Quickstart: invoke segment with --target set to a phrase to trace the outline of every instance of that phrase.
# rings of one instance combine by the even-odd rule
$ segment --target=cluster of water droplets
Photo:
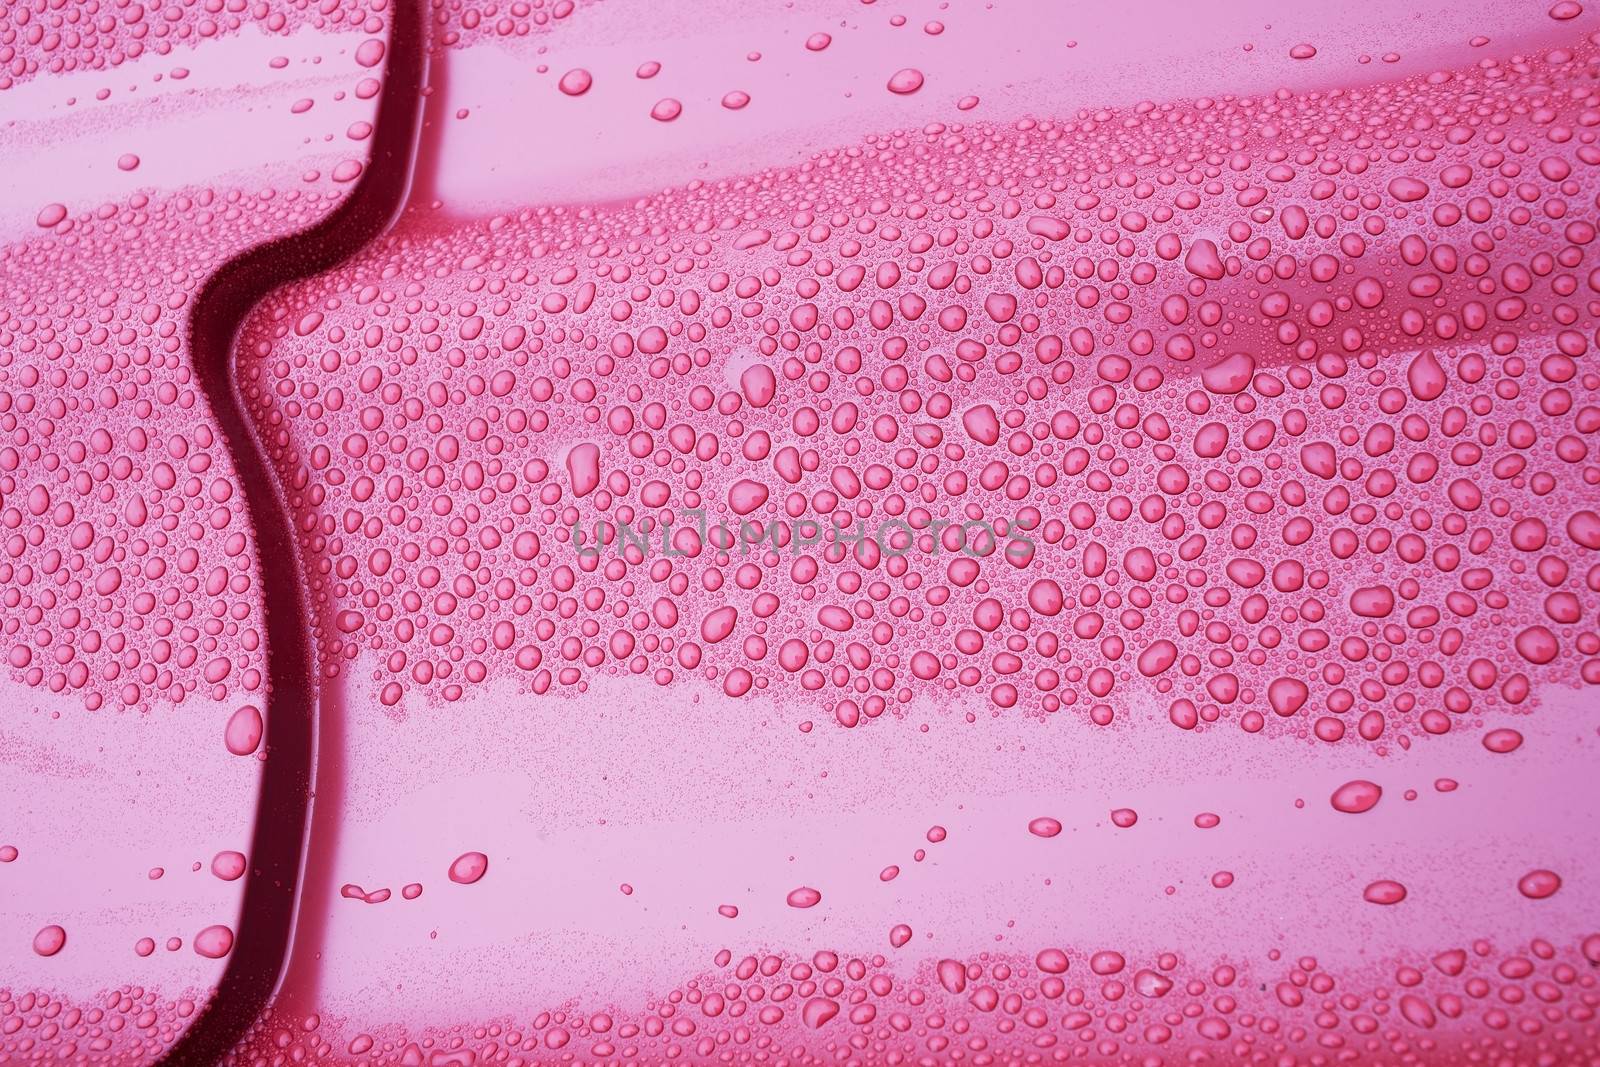
[[[268,1055],[290,1062],[421,1065],[432,1064],[615,1062],[831,1063],[1124,1063],[1146,1067],[1191,1054],[1220,1061],[1310,1064],[1392,1058],[1400,1063],[1581,1062],[1599,1036],[1593,970],[1600,962],[1600,935],[1567,949],[1539,939],[1513,952],[1481,939],[1422,957],[1346,972],[1271,950],[1262,961],[1197,963],[1172,952],[1043,949],[1031,957],[995,952],[929,961],[908,975],[882,954],[844,955],[824,949],[806,956],[721,950],[709,970],[637,1010],[562,1007],[493,1022],[417,1033],[361,1031],[320,1016],[271,1015],[258,1024],[238,1064]]]
[[[313,569],[319,647],[330,675],[365,654],[383,705],[417,692],[452,701],[495,675],[521,673],[532,692],[583,692],[597,672],[715,685],[731,696],[778,697],[850,728],[923,699],[983,698],[995,714],[1070,715],[1104,726],[1152,702],[1181,730],[1235,729],[1385,747],[1526,713],[1537,684],[1600,679],[1596,511],[1594,321],[1594,98],[1573,79],[1592,64],[1588,42],[1578,48],[1373,88],[1085,112],[1066,120],[900,130],[787,170],[689,187],[605,209],[549,208],[448,225],[419,212],[358,259],[262,310],[245,326],[241,382],[274,451]]]
[[[6,282],[0,312],[0,640],[13,678],[45,690],[79,694],[87,707],[138,707],[196,697],[252,702],[227,731],[229,747],[242,754],[253,752],[260,735],[258,701],[263,683],[257,561],[228,450],[212,423],[186,354],[188,313],[202,283],[226,258],[267,237],[305,228],[333,207],[338,195],[325,184],[279,193],[197,192],[53,213],[49,234],[0,250]]]
[[[142,57],[174,55],[203,42],[242,32],[290,35],[303,30],[331,33],[383,34],[391,6],[386,0],[131,0],[76,0],[70,3],[48,3],[43,0],[0,0],[0,92],[38,76],[110,70]],[[485,38],[518,40],[551,32],[583,6],[576,0],[426,0],[425,7],[442,45],[466,45]]]
[[[593,73],[583,66],[567,69],[557,80],[557,89],[567,97],[581,97],[588,93],[595,81]],[[914,94],[924,86],[924,74],[916,68],[904,67],[887,76],[885,87],[888,92],[902,96]],[[649,109],[649,116],[659,122],[673,122],[683,114],[683,103],[679,98],[661,97]],[[722,95],[720,103],[725,110],[738,111],[749,105],[752,96],[741,88],[732,88]],[[814,53],[826,51],[832,43],[832,35],[819,31],[808,36],[804,42],[805,50]],[[642,80],[654,79],[663,67],[660,62],[651,60],[643,63],[635,70],[635,78]],[[943,34],[943,23],[929,20],[923,31],[931,36]],[[956,106],[961,110],[969,110],[978,103],[977,96],[962,97]],[[903,14],[889,17],[890,24],[901,28],[907,23]],[[745,56],[748,62],[760,62],[764,55],[758,51],[751,51]],[[548,68],[541,65],[539,69],[544,73]]]

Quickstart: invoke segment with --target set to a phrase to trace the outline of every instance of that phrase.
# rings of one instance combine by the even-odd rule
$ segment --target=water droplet
[[[230,952],[234,942],[234,932],[226,925],[216,924],[203,929],[194,937],[193,946],[195,953],[208,958],[215,959],[223,958]]]
[[[814,888],[802,886],[792,890],[787,895],[787,902],[790,907],[800,909],[810,908],[821,902],[822,893]]]
[[[65,945],[67,938],[66,932],[62,926],[52,924],[45,926],[38,931],[33,940],[33,949],[40,957],[52,957],[61,951]]]
[[[914,68],[902,68],[894,73],[888,80],[887,86],[890,91],[898,95],[908,95],[916,92],[924,85],[924,76],[920,71]]]
[[[474,884],[484,876],[488,868],[489,860],[483,852],[469,851],[458,856],[451,864],[448,870],[448,877],[453,882],[464,885]]]
[[[1561,888],[1562,880],[1555,872],[1543,869],[1530,870],[1518,880],[1518,889],[1521,894],[1529,899],[1540,900],[1552,896]]]
[[[1330,799],[1331,804],[1335,810],[1346,813],[1357,814],[1369,811],[1376,806],[1382,794],[1382,788],[1373,782],[1362,779],[1355,779],[1345,783],[1335,790]]]
[[[592,87],[593,79],[589,71],[583,68],[572,68],[565,72],[558,80],[558,89],[566,95],[575,97],[585,94]]]
[[[1367,902],[1380,905],[1395,905],[1406,899],[1407,893],[1406,887],[1399,882],[1385,879],[1372,882],[1364,890],[1363,897]]]

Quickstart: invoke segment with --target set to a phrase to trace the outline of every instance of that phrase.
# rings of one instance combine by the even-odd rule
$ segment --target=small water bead
[[[1390,180],[1387,187],[1389,194],[1402,203],[1413,203],[1426,198],[1430,191],[1429,185],[1424,181],[1412,175],[1400,175]],[[1431,352],[1420,355],[1412,367],[1423,365],[1423,361],[1436,361]],[[1413,376],[1412,380],[1413,390],[1420,398],[1425,398],[1417,390],[1417,384]]]
[[[1089,963],[1091,971],[1097,975],[1106,976],[1121,973],[1126,966],[1126,957],[1120,952],[1114,950],[1104,949],[1093,953],[1090,957]]]
[[[1562,887],[1562,879],[1555,872],[1544,869],[1536,869],[1529,872],[1521,877],[1517,884],[1519,892],[1528,899],[1541,900],[1553,895]]]
[[[1510,728],[1497,728],[1486,733],[1482,740],[1483,746],[1491,752],[1499,754],[1508,754],[1520,748],[1523,742],[1523,735],[1517,730]]]
[[[732,919],[737,918],[739,914],[739,910],[736,905],[728,904],[720,904],[717,909],[718,914],[725,918]]]
[[[1028,824],[1028,831],[1035,836],[1043,838],[1052,838],[1062,833],[1063,825],[1059,820],[1048,816],[1040,816],[1032,819]]]
[[[892,74],[887,83],[889,91],[898,95],[908,95],[916,92],[924,85],[924,77],[921,71],[914,68],[903,68]]]
[[[1057,975],[1067,972],[1070,966],[1070,961],[1066,952],[1058,948],[1051,947],[1040,950],[1035,957],[1035,965],[1041,973]]]
[[[217,924],[202,929],[193,939],[193,948],[196,953],[209,959],[219,959],[228,955],[234,944],[234,934],[229,926]]]
[[[154,953],[156,946],[154,939],[147,937],[142,937],[135,942],[134,949],[137,956],[144,957],[148,957]]]
[[[1375,783],[1362,779],[1354,779],[1338,787],[1330,797],[1330,803],[1335,810],[1351,814],[1359,814],[1369,811],[1376,806],[1382,795],[1382,788]]]
[[[822,896],[820,891],[811,887],[801,886],[792,890],[787,894],[786,901],[790,907],[798,909],[805,909],[813,907],[821,902]]]
[[[678,118],[682,112],[682,105],[676,98],[663,98],[655,103],[651,109],[650,116],[657,121],[664,122],[670,122]]]
[[[1543,665],[1550,663],[1559,655],[1561,648],[1559,641],[1549,628],[1540,623],[1520,630],[1514,638],[1514,646],[1523,659],[1532,664]]]
[[[469,851],[458,856],[449,866],[448,875],[450,881],[464,885],[474,884],[484,877],[489,865],[488,857],[483,852]]]
[[[1173,989],[1175,984],[1172,979],[1148,968],[1141,968],[1134,976],[1133,983],[1135,990],[1142,996],[1152,998],[1160,998],[1165,996]]]
[[[52,957],[59,953],[65,946],[67,939],[66,931],[59,925],[52,924],[42,927],[33,938],[32,946],[35,953],[42,957]]]
[[[1363,891],[1363,899],[1370,903],[1387,906],[1397,904],[1406,899],[1407,895],[1406,887],[1398,881],[1383,879],[1369,883]]]
[[[813,1029],[819,1029],[839,1014],[841,1007],[836,1001],[821,997],[815,997],[808,999],[801,1007],[801,1018],[805,1025]]]
[[[223,881],[233,881],[243,876],[247,868],[246,857],[242,853],[235,851],[220,851],[213,857],[210,867],[212,874]]]
[[[246,756],[253,755],[259,747],[264,734],[264,724],[260,711],[253,705],[246,705],[236,710],[230,717],[225,728],[225,744],[229,752],[237,756]]]
[[[1308,43],[1300,43],[1291,47],[1289,51],[1289,56],[1294,59],[1299,60],[1305,60],[1313,58],[1319,53],[1315,46]]]
[[[1117,828],[1125,829],[1133,827],[1138,822],[1138,813],[1132,808],[1119,808],[1111,811],[1110,816],[1112,822]]]
[[[124,153],[117,159],[116,164],[119,170],[126,172],[134,170],[139,166],[141,161],[138,155],[131,153]]]
[[[386,46],[384,40],[373,38],[365,41],[358,47],[355,53],[356,62],[363,67],[372,68],[382,62],[386,51]]]
[[[15,861],[19,855],[19,851],[16,846],[8,844],[0,847],[0,862],[9,863]]]
[[[832,43],[832,36],[825,32],[816,32],[808,37],[805,42],[805,49],[816,53],[824,50]]]
[[[891,928],[889,935],[889,940],[892,947],[902,948],[912,940],[913,932],[911,926],[901,923]]]
[[[36,224],[42,228],[51,228],[56,226],[67,217],[67,209],[65,205],[58,203],[47,204],[36,216]]]
[[[636,78],[643,80],[647,80],[653,77],[661,71],[661,63],[651,60],[640,64],[636,71]]]
[[[563,94],[574,97],[580,96],[588,92],[593,83],[593,78],[590,72],[583,68],[572,68],[562,74],[558,81],[558,88]]]
[[[741,110],[751,102],[749,94],[740,90],[731,90],[722,97],[721,103],[724,108],[730,110]]]

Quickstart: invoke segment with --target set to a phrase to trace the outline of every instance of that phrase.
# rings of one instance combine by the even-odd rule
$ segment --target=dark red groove
[[[189,318],[189,349],[198,381],[233,462],[260,564],[267,678],[265,758],[249,852],[249,866],[233,950],[209,1001],[160,1062],[173,1067],[219,1063],[235,1048],[272,998],[285,968],[295,924],[318,756],[319,683],[315,652],[294,530],[267,452],[250,419],[235,376],[234,346],[241,323],[260,300],[282,285],[326,271],[357,253],[391,224],[406,200],[419,132],[427,64],[423,0],[393,0],[383,91],[379,100],[369,162],[347,198],[325,218],[307,230],[260,245],[230,260],[207,280]]]

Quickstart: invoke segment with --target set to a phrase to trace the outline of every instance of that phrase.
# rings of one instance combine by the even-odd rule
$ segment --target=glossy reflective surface
[[[0,1032],[9,1061],[203,1061],[195,1018],[254,1017],[233,1062],[1587,1062],[1597,1043],[1593,683],[1600,681],[1597,342],[1595,25],[1580,7],[1114,9],[880,3],[433,6],[408,45],[409,7],[162,14],[163,35],[124,15],[81,48],[28,39],[49,13],[13,8],[11,140],[30,158],[10,197],[0,457],[9,815]],[[243,251],[278,248],[276,288],[239,289],[231,345],[206,342],[203,288]],[[183,85],[184,109],[120,102]]]

